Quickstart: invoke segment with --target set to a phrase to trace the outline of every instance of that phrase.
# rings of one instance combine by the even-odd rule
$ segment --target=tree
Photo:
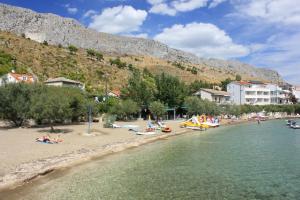
[[[65,95],[64,91],[59,88],[55,87],[45,87],[41,93],[36,93],[32,96],[31,103],[31,113],[32,117],[35,121],[40,123],[45,122],[50,124],[51,129],[52,133],[54,131],[53,124],[56,122],[63,122],[72,118],[72,108],[71,110],[69,99],[68,101],[68,96]]]
[[[30,115],[30,100],[32,92],[32,90],[30,86],[26,84],[9,84],[4,86],[0,87],[0,114],[1,118],[8,121],[13,123],[17,127],[21,126],[29,119]]]
[[[237,74],[235,80],[237,81],[241,81],[242,79],[241,75]]]
[[[1,76],[8,73],[9,72],[15,67],[15,59],[12,55],[8,54],[3,51],[0,51],[0,76]]]
[[[78,50],[78,48],[72,45],[68,46],[68,47],[70,54],[74,55],[74,53],[75,55]]]
[[[122,94],[121,94],[124,99],[129,98],[138,103],[139,106],[143,106],[141,105],[147,106],[154,100],[157,89],[156,85],[155,80],[152,76],[144,74],[142,74],[138,71],[133,71],[133,75],[132,76],[128,81],[128,83],[127,88],[123,88],[122,90]]]
[[[155,102],[151,102],[149,106],[149,109],[152,114],[156,116],[156,120],[160,119],[158,118],[161,117],[162,117],[164,113],[165,115],[166,111],[164,104],[163,104],[159,101],[153,101]]]
[[[289,93],[289,96],[288,97],[290,102],[293,102],[291,103],[296,104],[297,103],[297,99],[293,93]]]
[[[197,80],[193,82],[189,85],[189,94],[191,95],[198,91],[202,88],[207,88],[211,89],[213,88],[213,84],[209,83],[205,81],[199,80],[201,81]]]
[[[229,111],[228,114],[236,116],[240,116],[243,112],[241,111],[241,107],[236,105],[232,105],[229,107]]]
[[[120,101],[119,103],[115,105],[110,108],[109,113],[112,114],[117,115],[118,119],[126,120],[131,119],[134,114],[138,113],[139,109],[139,107],[136,102],[132,101],[131,99],[127,99],[127,100]]]
[[[191,97],[187,97],[184,102],[184,103],[187,108],[187,110],[189,115],[193,115],[204,114],[205,112],[205,106],[203,102],[197,97],[193,96]]]
[[[57,88],[63,91],[61,92],[63,93],[69,98],[67,98],[71,112],[71,118],[72,122],[77,122],[82,118],[86,116],[87,108],[87,106],[88,104],[93,106],[92,103],[88,103],[86,98],[83,92],[78,88],[64,87],[66,88]],[[95,110],[94,108],[93,110]]]
[[[43,42],[43,45],[48,46],[48,43],[45,39]]]
[[[162,74],[155,77],[157,89],[156,98],[162,102],[170,107],[175,107],[180,106],[183,104],[184,100],[188,93],[188,89],[184,83],[182,82],[176,77],[171,76],[164,73],[162,73]]]
[[[221,80],[221,85],[220,85],[222,89],[222,91],[227,91],[227,85],[233,81],[229,78],[228,78],[226,79],[222,81]]]

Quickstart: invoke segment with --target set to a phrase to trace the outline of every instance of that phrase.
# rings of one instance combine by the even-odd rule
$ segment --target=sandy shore
[[[49,128],[26,128],[10,129],[0,128],[0,190],[9,188],[10,189],[21,185],[39,176],[57,169],[70,166],[87,161],[95,157],[98,157],[125,150],[126,149],[139,146],[147,143],[188,132],[190,130],[179,128],[180,121],[168,121],[167,125],[171,127],[173,131],[169,134],[159,132],[159,134],[150,136],[141,136],[137,135],[125,128],[107,129],[103,128],[102,123],[94,123],[92,129],[92,136],[86,136],[87,124],[59,126],[54,127],[63,131],[65,133],[60,133],[61,137],[64,141],[58,144],[45,144],[36,142],[35,138],[48,134]],[[222,120],[221,124],[224,125],[246,123],[250,121],[246,120]],[[146,126],[146,121],[136,121],[132,122],[120,122],[119,125],[132,124],[139,125],[143,130]]]
[[[0,189],[17,186],[40,175],[44,174],[55,169],[68,166],[88,160],[94,157],[106,155],[110,153],[121,151],[128,148],[137,146],[157,140],[186,132],[186,130],[179,128],[179,121],[170,121],[166,124],[171,127],[173,131],[172,134],[165,134],[161,133],[151,136],[141,136],[137,135],[125,128],[107,129],[103,128],[102,123],[94,123],[92,129],[92,136],[87,136],[87,124],[59,126],[54,127],[64,132],[59,135],[64,141],[58,144],[49,144],[39,143],[35,141],[36,138],[48,134],[49,128],[24,128],[10,129],[0,128]],[[136,121],[132,122],[120,122],[119,125],[132,124],[139,125],[143,130],[146,126],[146,121]],[[51,136],[56,137],[57,134],[50,134]]]

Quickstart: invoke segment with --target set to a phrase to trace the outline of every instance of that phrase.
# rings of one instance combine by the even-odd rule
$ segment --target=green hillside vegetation
[[[21,36],[17,36],[11,33],[5,32],[0,32],[0,76],[14,69],[20,73],[32,73],[37,76],[40,82],[47,80],[47,79],[61,76],[85,83],[87,90],[93,93],[103,93],[105,86],[106,76],[108,80],[109,89],[119,89],[126,85],[127,81],[132,74],[137,71],[141,71],[146,68],[154,75],[165,73],[174,76],[187,83],[191,83],[195,81],[199,81],[210,84],[218,84],[226,78],[235,79],[236,74],[228,71],[217,70],[208,66],[193,65],[189,63],[167,61],[147,56],[136,56],[107,54],[91,49],[81,49],[71,45],[65,48],[61,45],[55,46],[51,45],[46,41],[40,43],[27,39],[25,35]]]

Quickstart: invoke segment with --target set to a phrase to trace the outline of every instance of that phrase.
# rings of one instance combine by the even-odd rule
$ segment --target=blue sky
[[[102,32],[153,39],[163,42],[175,48],[191,52],[201,57],[211,58],[234,59],[260,67],[265,67],[277,70],[289,83],[300,84],[300,7],[296,0],[173,0],[72,0],[61,0],[57,1],[49,0],[1,0],[2,3],[28,8],[38,12],[57,14],[61,16],[75,18],[86,26]]]

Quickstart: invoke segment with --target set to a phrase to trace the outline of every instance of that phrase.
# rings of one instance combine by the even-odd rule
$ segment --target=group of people
[[[200,123],[209,122],[210,123],[214,123],[218,124],[220,122],[219,118],[211,116],[201,115],[200,118]]]
[[[53,138],[48,134],[45,136],[41,136],[43,137],[36,138],[36,142],[41,142],[49,144],[53,144],[63,142],[63,139],[60,138],[60,135],[57,135],[57,136]]]

